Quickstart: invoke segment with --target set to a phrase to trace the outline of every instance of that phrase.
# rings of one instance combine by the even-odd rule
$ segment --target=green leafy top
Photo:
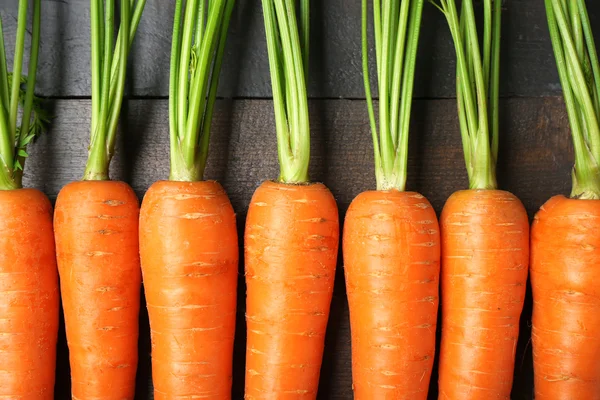
[[[280,171],[279,181],[286,183],[305,183],[309,181],[308,172],[308,167],[310,156],[310,130],[306,84],[306,78],[308,70],[309,48],[309,0],[299,0],[300,19],[298,23],[296,12],[297,2],[293,0],[262,0],[265,27],[270,68],[276,125]]]
[[[89,156],[84,175],[84,180],[108,180],[109,164],[114,152],[118,122],[123,98],[128,54],[139,24],[146,0],[121,0],[121,21],[113,54],[115,11],[115,0],[91,0],[91,58],[92,80],[92,105],[91,142],[89,150]]]
[[[572,133],[575,153],[575,166],[573,170],[573,183],[571,197],[585,199],[600,199],[600,127],[599,123],[600,113],[600,69],[589,17],[584,0],[545,0],[549,28]]]
[[[27,26],[28,0],[20,0],[17,27],[13,72],[8,72],[2,22],[0,17],[0,190],[10,190],[22,187],[22,178],[25,159],[28,155],[26,151],[27,145],[44,130],[49,118],[41,106],[41,100],[34,95],[34,90],[36,81],[40,36],[41,0],[33,0],[33,14],[28,77],[22,76],[25,41]],[[19,127],[19,105],[22,109]],[[26,87],[24,91],[22,85]]]
[[[377,186],[379,190],[405,190],[407,176],[408,142],[416,61],[423,6],[424,0],[393,0],[387,1],[373,0],[373,10],[379,98],[379,136],[378,134],[369,78],[368,51],[368,0],[362,0],[362,27],[363,71],[375,156]]]
[[[498,152],[499,120],[498,116],[499,90],[501,14],[501,0],[483,0],[483,55],[480,49],[473,0],[463,0],[460,17],[454,0],[429,0],[443,12],[448,22],[457,55],[457,82],[456,86],[460,126],[464,153],[471,189],[497,189],[495,170]]]
[[[171,57],[169,110],[170,114],[171,164],[170,179],[177,181],[195,181],[202,180],[208,153],[210,130],[228,28],[235,0],[187,0],[184,9],[183,0],[177,0],[174,22]]]

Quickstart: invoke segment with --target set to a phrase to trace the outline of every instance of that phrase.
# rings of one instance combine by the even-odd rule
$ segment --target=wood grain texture
[[[312,1],[310,96],[317,98],[365,98],[361,70],[360,1],[354,0]],[[38,90],[43,96],[60,97],[90,97],[90,45],[89,0],[42,0],[42,34]],[[525,0],[504,0],[502,58],[502,95],[507,96],[529,96],[560,95],[560,87],[550,43],[543,1]],[[220,93],[221,97],[250,98],[270,98],[271,93],[262,14],[260,0],[238,0],[231,25]],[[164,97],[168,95],[168,72],[174,0],[148,0],[132,50],[128,76],[128,93],[136,97]],[[444,16],[430,4],[425,4],[422,34],[417,69],[416,96],[422,98],[451,98],[455,96],[455,53]],[[15,36],[18,0],[0,0],[0,13],[3,17],[10,66]],[[589,0],[588,7],[593,26],[600,24],[600,1]],[[600,30],[596,29],[597,40],[600,40]],[[373,80],[375,64],[371,64]],[[371,59],[375,58],[371,45]]]
[[[502,102],[502,131],[498,172],[500,186],[515,193],[524,202],[530,217],[551,195],[569,192],[571,167],[573,161],[566,114],[561,98],[551,97],[540,99],[510,99]],[[221,181],[229,194],[237,214],[241,238],[248,204],[255,189],[263,180],[277,178],[278,171],[272,102],[268,100],[219,101],[214,123],[207,177]],[[326,183],[337,199],[342,217],[352,199],[360,192],[374,188],[373,159],[365,102],[357,100],[315,100],[310,103],[313,140],[312,149],[311,178]],[[454,100],[428,100],[415,103],[410,145],[408,189],[419,191],[428,197],[438,213],[451,192],[466,187],[467,183]],[[51,102],[52,112],[56,117],[51,131],[32,145],[26,167],[25,184],[44,190],[53,200],[63,185],[82,176],[87,154],[90,108],[89,100],[60,100]],[[128,180],[140,198],[153,182],[168,177],[168,105],[166,100],[131,100],[124,103],[121,129],[125,138],[119,145],[112,167],[112,178]],[[350,340],[348,313],[341,258],[337,274],[321,378],[320,399],[351,399]],[[531,299],[529,295],[521,324],[522,332],[517,353],[514,399],[531,399],[533,376],[529,342],[531,309]],[[238,323],[234,367],[234,399],[242,399],[245,345],[243,259],[240,267]],[[138,399],[150,399],[150,348],[147,314],[141,314],[140,364],[138,374]],[[64,334],[60,332],[57,399],[67,399],[69,390],[68,357]],[[436,398],[436,375],[433,371],[431,398]]]

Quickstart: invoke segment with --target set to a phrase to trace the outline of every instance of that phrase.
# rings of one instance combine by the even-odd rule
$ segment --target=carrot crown
[[[88,159],[84,175],[84,180],[108,180],[109,165],[114,153],[116,135],[119,117],[123,99],[128,55],[131,45],[139,24],[146,0],[121,0],[120,25],[113,54],[115,14],[115,0],[91,0],[91,59],[92,81],[92,105],[91,140]]]
[[[379,134],[375,115],[369,77],[368,48],[368,0],[362,0],[362,44],[364,81],[369,114],[374,147],[377,186],[378,190],[396,189],[404,191],[407,177],[408,142],[416,60],[420,30],[423,5],[424,0],[402,0],[384,1],[382,6],[380,0],[373,0],[373,16],[379,99]]]
[[[169,105],[170,121],[170,144],[171,164],[170,179],[176,181],[197,181],[203,178],[208,152],[211,125],[229,23],[235,0],[187,0],[184,7],[183,0],[176,0],[171,57]]]
[[[29,0],[20,0],[17,27],[15,49],[12,74],[8,72],[2,22],[0,17],[0,190],[10,190],[22,187],[22,177],[25,160],[28,155],[26,150],[28,145],[44,130],[49,118],[41,106],[41,100],[34,95],[38,62],[40,36],[41,0],[34,0],[28,75],[22,76],[25,47],[25,37],[27,29],[27,19]],[[19,125],[19,106],[23,107]]]
[[[280,169],[280,181],[286,183],[303,183],[308,182],[308,167],[310,156],[310,131],[306,82],[308,68],[309,46],[309,0],[299,0],[300,22],[297,21],[296,10],[296,0],[262,0],[274,104]]]
[[[599,123],[600,111],[600,69],[589,17],[584,0],[545,0],[549,28],[572,133],[575,155],[575,166],[573,170],[573,181],[571,197],[585,199],[600,199],[600,127]]]
[[[459,14],[454,0],[430,0],[446,17],[454,43],[457,57],[457,81],[456,85],[459,121],[466,165],[471,189],[497,189],[495,170],[498,152],[499,122],[498,112],[499,94],[499,74],[501,19],[501,0],[483,0],[483,55],[480,50],[473,0],[463,0]]]

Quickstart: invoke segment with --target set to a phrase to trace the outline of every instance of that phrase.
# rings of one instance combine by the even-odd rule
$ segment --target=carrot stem
[[[381,3],[377,0],[373,0],[373,16],[378,77],[379,107],[379,130],[376,122],[370,85],[368,62],[368,0],[362,0],[362,45],[364,82],[374,147],[376,177],[378,190],[396,189],[401,191],[405,190],[407,175],[408,143],[416,61],[424,0],[403,0],[385,1]]]
[[[47,119],[41,107],[41,102],[34,94],[36,80],[39,50],[41,25],[41,0],[33,0],[33,16],[31,26],[31,40],[29,60],[29,71],[27,77],[22,76],[24,54],[25,50],[25,35],[27,27],[28,0],[20,0],[15,49],[13,72],[8,72],[2,23],[0,19],[0,190],[10,190],[22,187],[22,172],[25,160],[28,155],[26,151],[27,145],[44,130]],[[19,105],[23,106],[19,124]],[[22,85],[26,86],[24,91]]]
[[[484,0],[483,43],[483,52],[480,51],[479,40],[474,9],[473,0],[463,0],[459,17],[459,14],[454,0],[430,0],[446,17],[454,42],[457,58],[457,98],[459,119],[470,189],[497,189],[495,169],[498,147],[499,120],[498,116],[499,100],[499,77],[501,5],[500,0]]]
[[[92,100],[91,136],[88,159],[84,174],[83,180],[109,180],[109,165],[114,153],[118,124],[125,88],[128,54],[147,0],[120,0],[121,21],[116,43],[113,43],[114,29],[114,0],[91,0]]]
[[[170,128],[171,164],[170,181],[199,181],[203,179],[208,153],[211,125],[229,24],[235,0],[219,0],[215,1],[199,0],[188,0],[185,7],[183,0],[177,0],[173,31],[170,74]]]
[[[306,83],[308,63],[309,27],[309,0],[302,0],[300,10],[301,15],[300,22],[297,21],[295,0],[262,0],[264,21],[266,34],[274,104],[280,168],[280,181],[286,183],[305,183],[309,181],[308,174],[308,167],[310,156],[310,129]],[[300,40],[300,29],[303,35]]]
[[[574,146],[575,160],[571,197],[585,199],[600,199],[600,126],[599,121],[600,69],[586,6],[584,0],[571,0],[566,4],[560,0],[545,0],[549,30],[570,123]]]

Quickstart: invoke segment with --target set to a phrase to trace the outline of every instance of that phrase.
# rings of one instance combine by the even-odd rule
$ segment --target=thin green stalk
[[[305,76],[308,76],[309,64],[310,32],[310,4],[309,0],[300,0],[301,27],[302,38],[302,42],[301,47],[303,50],[303,56],[304,72]]]
[[[34,0],[34,4],[32,28],[29,63],[29,68],[22,116],[21,119],[20,138],[17,139],[17,143],[22,142],[30,133],[30,125],[33,108],[34,94],[37,74],[39,54],[39,48],[41,32],[41,0]],[[22,186],[22,181],[23,173],[26,157],[26,143],[22,150],[21,155],[17,150],[17,161],[21,168],[17,168],[14,173],[15,181],[19,187]]]
[[[97,126],[101,108],[102,78],[102,42],[99,38],[103,35],[101,27],[103,19],[101,15],[102,2],[95,0],[91,0],[91,60],[92,94],[91,98],[92,102],[92,114],[91,123],[92,145],[96,140],[98,132]]]
[[[192,49],[194,28],[196,24],[196,20],[198,8],[198,0],[187,0],[184,16],[184,21],[182,27],[182,37],[181,54],[179,64],[178,93],[177,97],[178,103],[178,116],[177,121],[179,125],[179,134],[183,135],[186,128],[185,124],[188,117],[187,113],[188,109],[189,81],[189,68]],[[181,135],[180,138],[183,139]]]
[[[8,74],[4,36],[2,20],[0,17],[0,104],[9,105],[9,89]]]
[[[373,143],[375,166],[377,186],[379,190],[385,179],[385,174],[383,174],[381,162],[380,147],[377,131],[377,127],[371,90],[369,63],[368,52],[368,0],[362,0],[362,56],[363,76],[370,124]]]
[[[14,143],[16,139],[19,99],[19,95],[21,84],[21,79],[23,59],[25,44],[25,36],[27,25],[27,21],[28,1],[19,1],[19,9],[17,30],[13,68],[12,82],[10,98],[9,121],[11,143]]]
[[[181,156],[181,151],[179,143],[180,137],[178,131],[178,86],[179,70],[180,66],[179,62],[181,55],[181,28],[182,8],[183,0],[176,0],[170,63],[169,103],[170,150],[170,179],[172,180],[184,172],[179,169],[186,170]]]
[[[499,123],[500,73],[501,27],[501,1],[495,1],[493,10],[492,27],[491,66],[489,82],[490,104],[491,134],[492,164],[496,165],[498,156],[499,140]]]

